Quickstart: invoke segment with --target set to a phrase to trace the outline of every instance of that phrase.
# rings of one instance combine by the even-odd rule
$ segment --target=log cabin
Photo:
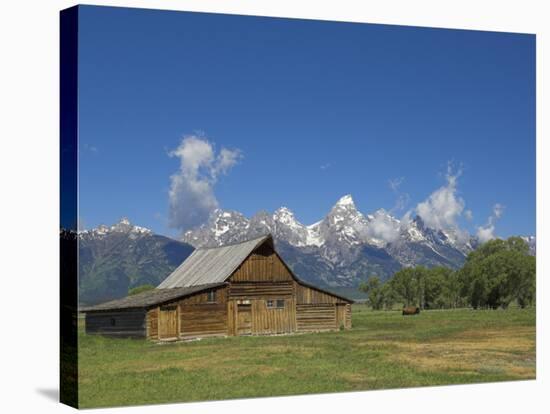
[[[351,328],[351,300],[300,280],[285,263],[275,250],[271,234],[263,237],[223,247],[197,249],[155,289],[80,310],[85,313],[86,333],[109,336],[143,338],[155,341],[165,341],[220,336],[262,335],[325,331]]]

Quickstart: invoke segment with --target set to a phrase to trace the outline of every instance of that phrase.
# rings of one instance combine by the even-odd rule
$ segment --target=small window
[[[212,291],[207,292],[207,302],[216,302],[216,291],[212,290]]]
[[[111,318],[110,321],[110,326],[114,326],[116,325],[116,321],[115,318]]]
[[[267,300],[266,303],[267,308],[283,309],[285,301],[282,299],[278,299],[276,300]]]

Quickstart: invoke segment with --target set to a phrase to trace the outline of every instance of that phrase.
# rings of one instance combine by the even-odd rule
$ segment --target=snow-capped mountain
[[[394,241],[386,246],[386,250],[403,266],[410,266],[422,264],[428,266],[435,266],[439,265],[456,268],[462,265],[468,253],[474,249],[476,242],[467,235],[460,235],[456,232],[437,230],[427,227],[420,216],[416,217],[401,227],[399,237]]]
[[[346,195],[339,199],[323,219],[311,225],[305,225],[297,220],[293,212],[286,207],[281,207],[272,214],[262,211],[248,219],[239,212],[216,210],[211,216],[208,222],[198,228],[185,233],[181,240],[196,247],[212,247],[240,241],[268,233],[272,233],[279,249],[291,267],[299,268],[300,272],[294,269],[303,279],[334,286],[354,286],[374,273],[385,279],[401,267],[422,264],[429,266],[442,265],[457,268],[463,263],[467,254],[475,248],[476,240],[458,229],[445,231],[428,228],[420,217],[398,219],[382,209],[366,216],[358,210],[351,195]]]
[[[131,288],[145,284],[157,285],[191,254],[193,247],[185,243],[155,234],[149,229],[131,224],[127,218],[123,218],[117,223],[111,226],[100,225],[96,228],[78,232],[79,299],[81,304],[93,304],[126,296]]]
[[[249,220],[240,213],[233,211],[224,211],[218,208],[210,216],[207,222],[194,230],[184,233],[181,240],[196,247],[208,247],[219,246],[236,242],[241,241],[244,235],[248,233],[249,225]]]
[[[286,207],[281,207],[271,214],[265,211],[260,211],[250,219],[235,211],[224,211],[220,209],[215,210],[211,215],[208,222],[193,230],[188,231],[183,235],[182,240],[196,247],[206,247],[218,246],[268,233],[272,233],[275,239],[282,240],[295,247],[318,247],[334,244],[351,246],[361,244],[365,241],[363,233],[369,221],[356,208],[351,195],[346,195],[339,200],[324,219],[307,227],[298,221],[291,210]]]
[[[132,238],[136,238],[143,235],[151,235],[152,231],[148,228],[132,225],[127,217],[122,217],[119,222],[112,225],[108,226],[102,224],[95,228],[88,230],[83,230],[78,232],[81,239],[85,239],[102,238],[111,234],[118,233],[128,234]]]

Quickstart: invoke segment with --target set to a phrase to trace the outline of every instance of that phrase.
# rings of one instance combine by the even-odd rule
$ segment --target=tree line
[[[535,304],[536,258],[529,254],[529,245],[520,237],[511,237],[506,240],[496,239],[486,242],[468,255],[462,268],[455,270],[441,266],[430,268],[420,266],[404,268],[395,273],[390,279],[383,283],[378,276],[374,275],[360,285],[359,290],[367,294],[367,302],[374,310],[391,309],[397,303],[401,303],[405,306],[417,306],[423,309],[438,309],[464,307],[469,306],[475,309],[489,309],[506,308],[515,301],[521,308]]]

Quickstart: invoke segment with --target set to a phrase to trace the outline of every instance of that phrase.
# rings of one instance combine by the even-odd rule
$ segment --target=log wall
[[[294,286],[292,281],[283,281],[281,282],[247,282],[233,283],[230,285],[228,294],[230,299],[252,299],[283,298],[294,297]]]
[[[349,303],[345,305],[346,309],[345,318],[345,328],[347,329],[351,329],[352,327],[352,307]]]
[[[334,330],[338,328],[337,324],[336,305],[332,304],[301,304],[296,306],[297,331],[319,331]]]
[[[175,306],[177,310],[176,315],[176,337],[182,339],[211,336],[224,336],[228,334],[227,305],[227,298],[228,290],[226,286],[213,289],[216,293],[214,302],[208,302],[208,292],[206,291],[166,304],[152,308],[147,313],[147,338],[154,340],[172,339],[173,335],[169,335],[163,336],[162,332],[172,331],[171,326],[164,326],[169,323],[168,314],[162,314],[162,307]]]
[[[159,310],[157,306],[156,308],[150,309],[147,313],[146,323],[147,329],[147,338],[153,340],[159,340],[158,331],[158,318]]]
[[[214,336],[226,336],[228,331],[227,322],[227,303],[217,303],[215,304],[180,305],[180,337],[185,338]]]
[[[340,302],[346,303],[335,296],[325,293],[319,290],[314,289],[300,284],[295,281],[296,296],[296,300],[298,304],[324,304],[329,303],[334,304]]]
[[[141,308],[136,310],[124,310],[104,312],[87,312],[85,318],[85,333],[90,335],[97,334],[117,337],[146,338],[146,312]]]
[[[351,328],[351,304],[337,297],[308,286],[295,282],[296,298],[296,309],[297,331],[319,331],[340,329],[342,327],[347,329]]]
[[[228,334],[227,317],[227,303],[228,287],[222,287],[215,290],[216,293],[215,302],[212,303],[208,302],[208,292],[200,293],[183,299],[178,302],[180,319],[180,338],[206,337],[209,336],[224,336]]]

